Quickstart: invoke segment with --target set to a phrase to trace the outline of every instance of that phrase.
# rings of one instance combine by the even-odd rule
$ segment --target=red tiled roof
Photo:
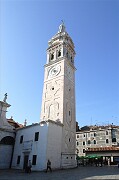
[[[118,125],[114,125],[110,124],[111,125],[104,125],[106,126],[102,125],[94,125],[81,127],[79,130],[79,132],[87,131],[94,130],[100,130],[98,129],[104,130],[110,128],[119,128],[119,126]]]
[[[8,119],[7,118],[8,123],[12,126],[16,128],[22,128],[23,126],[24,125],[17,123],[19,122],[15,122],[12,118]]]
[[[103,147],[91,148],[85,149],[87,150],[84,150],[89,152],[90,150],[90,152],[93,151],[93,152],[96,151],[119,151],[119,147],[115,147],[113,146],[111,147]]]

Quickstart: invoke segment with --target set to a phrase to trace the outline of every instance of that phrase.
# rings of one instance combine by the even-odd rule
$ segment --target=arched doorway
[[[15,143],[15,139],[13,137],[9,136],[7,136],[3,137],[0,141],[0,169],[3,169],[10,168],[11,164],[12,157],[14,144]]]
[[[7,137],[2,138],[0,142],[0,144],[9,145],[14,145],[15,141],[13,137],[9,136],[5,136]]]

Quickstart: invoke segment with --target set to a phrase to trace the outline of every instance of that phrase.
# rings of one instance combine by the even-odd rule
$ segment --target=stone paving
[[[48,173],[42,172],[32,172],[31,174],[27,174],[20,170],[0,170],[0,180],[28,180],[26,179],[31,180],[90,180],[96,179],[104,180],[104,179],[108,180],[113,179],[117,179],[119,180],[119,168],[116,166],[109,166],[97,167],[91,166],[93,167],[87,166],[89,167],[80,167],[73,169],[62,170],[58,170],[51,172],[46,172]]]

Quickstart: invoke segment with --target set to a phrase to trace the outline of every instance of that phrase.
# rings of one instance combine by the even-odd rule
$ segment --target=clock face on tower
[[[54,77],[58,75],[61,69],[60,65],[56,65],[52,67],[51,67],[48,73],[48,77],[50,78]]]

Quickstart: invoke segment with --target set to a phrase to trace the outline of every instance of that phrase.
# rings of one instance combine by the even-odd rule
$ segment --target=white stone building
[[[19,169],[24,169],[28,162],[28,160],[31,160],[32,164],[32,170],[42,170],[46,169],[46,164],[48,159],[50,159],[52,163],[52,167],[53,169],[58,168],[61,166],[61,151],[62,125],[49,120],[50,121],[39,123],[41,124],[35,124],[21,128],[17,129],[16,134],[15,146],[14,151],[13,159],[12,164],[12,168]]]

